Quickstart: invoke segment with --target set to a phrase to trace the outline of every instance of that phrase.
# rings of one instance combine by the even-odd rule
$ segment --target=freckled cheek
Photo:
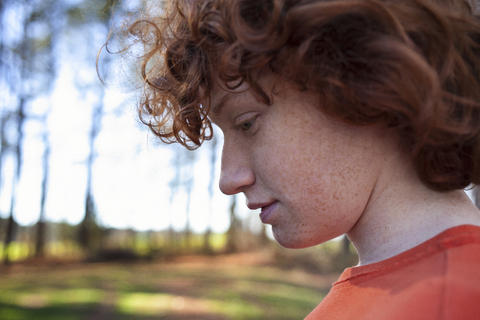
[[[311,183],[303,183],[302,181],[309,171],[306,169],[307,165],[298,161],[293,157],[292,150],[285,150],[281,148],[272,149],[267,153],[262,154],[262,156],[257,158],[257,173],[266,184],[271,191],[281,194],[285,197],[290,197],[295,192],[305,192],[304,188],[308,186]],[[297,189],[302,187],[302,190]]]
[[[300,247],[313,245],[323,242],[347,232],[355,223],[361,214],[368,199],[368,186],[372,183],[368,179],[372,175],[365,171],[365,164],[366,158],[350,155],[340,150],[335,150],[333,145],[324,145],[315,147],[309,146],[291,145],[274,148],[269,151],[270,159],[265,158],[267,166],[264,171],[270,173],[264,177],[270,187],[278,188],[284,205],[282,220],[273,228],[277,238],[282,245],[289,247]]]

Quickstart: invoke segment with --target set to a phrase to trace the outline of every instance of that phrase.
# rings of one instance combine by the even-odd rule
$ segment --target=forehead
[[[225,92],[219,93],[215,95],[212,94],[211,103],[212,111],[212,115],[215,117],[219,117],[222,113],[225,108],[226,105],[230,104],[236,100],[238,99],[238,93],[234,93],[223,91]]]
[[[233,90],[227,89],[224,87],[217,85],[213,88],[212,93],[210,98],[211,114],[214,117],[218,117],[223,113],[225,106],[241,102],[250,102],[270,104],[273,97],[272,95],[278,96],[280,92],[293,87],[293,85],[281,80],[277,76],[270,74],[261,77],[255,85],[260,90],[254,90],[251,86],[244,82]],[[229,83],[229,87],[234,87],[236,83]]]
[[[215,87],[211,95],[210,101],[211,109],[211,115],[214,117],[220,117],[224,111],[226,106],[234,103],[244,99],[250,96],[253,96],[252,91],[253,91],[247,84],[243,83],[242,85],[237,88],[233,90],[227,90],[218,86]]]

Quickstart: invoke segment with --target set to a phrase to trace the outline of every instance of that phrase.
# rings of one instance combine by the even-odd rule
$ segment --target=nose
[[[221,167],[220,184],[219,182],[220,189],[224,194],[231,195],[244,191],[244,188],[254,184],[255,180],[255,176],[251,167],[248,153],[243,152],[234,146],[230,145],[230,146],[225,143],[222,153]]]

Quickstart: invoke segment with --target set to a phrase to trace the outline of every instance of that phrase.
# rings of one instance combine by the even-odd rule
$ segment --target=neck
[[[472,203],[463,190],[459,190],[448,192],[436,192],[426,187],[418,178],[413,169],[402,165],[405,161],[401,161],[396,163],[392,161],[392,175],[379,177],[371,196],[361,217],[354,226],[347,234],[357,250],[360,258],[359,266],[384,260],[410,249],[422,243],[449,228],[465,224],[480,225],[480,212]]]

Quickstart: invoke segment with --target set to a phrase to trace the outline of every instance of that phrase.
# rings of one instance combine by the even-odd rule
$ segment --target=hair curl
[[[193,149],[212,136],[209,99],[215,86],[231,89],[245,82],[266,104],[270,103],[269,97],[258,84],[258,75],[269,71],[305,90],[317,92],[324,102],[319,107],[323,112],[354,125],[367,125],[382,122],[396,129],[423,182],[435,190],[461,189],[480,182],[480,24],[467,3],[461,0],[175,0],[159,2],[159,8],[147,8],[125,27],[114,31],[123,32],[125,43],[140,43],[144,51],[138,57],[138,67],[142,77],[143,94],[139,106],[140,119],[165,143],[178,142]]]

